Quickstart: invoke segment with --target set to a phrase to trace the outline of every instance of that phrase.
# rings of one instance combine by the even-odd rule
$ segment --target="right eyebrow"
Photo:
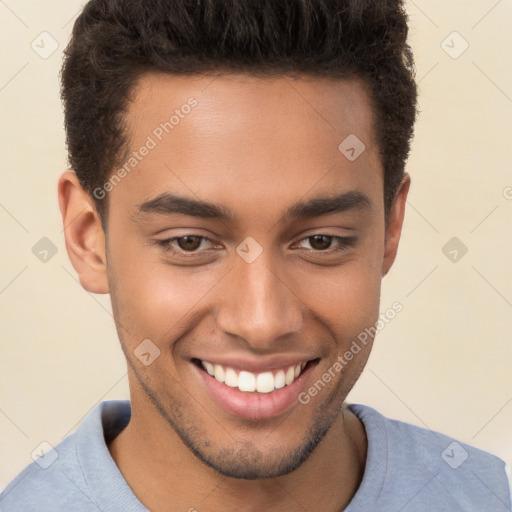
[[[151,199],[138,206],[137,217],[144,213],[169,214],[176,214],[228,221],[234,220],[234,215],[232,211],[225,206],[198,200],[166,192]]]

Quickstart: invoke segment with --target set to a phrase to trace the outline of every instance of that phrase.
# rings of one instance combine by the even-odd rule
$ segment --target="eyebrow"
[[[146,214],[163,214],[168,215],[177,214],[208,219],[216,219],[233,223],[236,217],[231,209],[223,205],[181,196],[166,192],[139,205],[136,217]],[[280,220],[303,219],[343,212],[372,210],[372,203],[368,196],[358,191],[348,191],[334,196],[312,198],[306,201],[300,201],[289,207]]]

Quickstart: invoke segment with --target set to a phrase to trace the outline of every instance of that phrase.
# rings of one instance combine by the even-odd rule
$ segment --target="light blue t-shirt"
[[[349,408],[363,421],[368,440],[367,460],[362,482],[345,512],[511,512],[511,489],[506,474],[504,461],[493,455],[460,442],[442,434],[385,417],[371,407],[352,403]],[[136,498],[111,457],[106,443],[117,435],[128,423],[131,412],[130,401],[111,400],[102,402],[93,407],[76,430],[43,456],[30,464],[10,482],[0,496],[0,512],[143,512],[147,510]]]

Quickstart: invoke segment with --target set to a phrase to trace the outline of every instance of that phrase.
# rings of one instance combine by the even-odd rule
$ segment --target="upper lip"
[[[317,357],[308,355],[298,354],[284,354],[282,355],[275,355],[271,357],[261,357],[257,359],[246,357],[220,357],[215,355],[211,357],[207,356],[194,358],[214,364],[241,370],[245,370],[250,372],[257,373],[279,369],[286,368],[307,362],[318,358]]]

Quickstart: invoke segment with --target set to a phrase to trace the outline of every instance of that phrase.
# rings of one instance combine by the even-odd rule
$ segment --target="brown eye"
[[[208,244],[212,245],[212,241],[208,238],[204,236],[193,234],[187,234],[189,235],[156,241],[164,250],[164,251],[174,253],[178,255],[184,255],[188,253],[191,256],[204,254],[206,249],[208,248]]]
[[[333,237],[332,236],[322,235],[313,235],[315,236],[308,237],[308,239],[312,248],[316,250],[324,250],[329,249]]]
[[[309,249],[310,252],[321,252],[323,251],[329,254],[339,252],[345,251],[354,246],[357,242],[357,238],[353,236],[347,237],[332,235],[327,235],[319,233],[319,234],[312,235],[301,240],[300,245],[305,249]],[[308,243],[309,248],[301,244]]]
[[[193,251],[199,248],[201,244],[201,242],[204,237],[193,235],[187,235],[187,236],[176,238],[178,247],[183,250],[188,251]]]

